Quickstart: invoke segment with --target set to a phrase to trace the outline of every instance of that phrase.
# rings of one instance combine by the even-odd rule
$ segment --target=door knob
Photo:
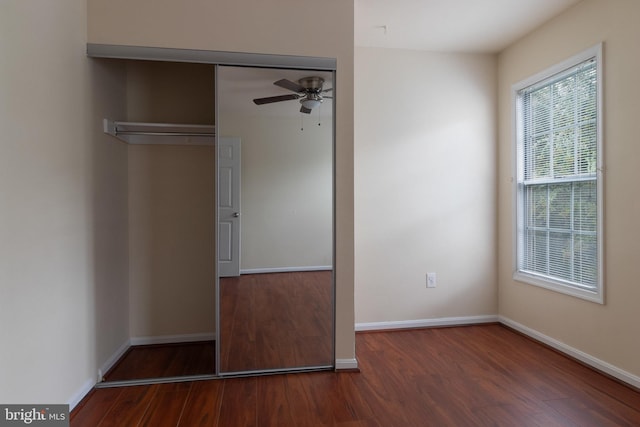
[[[240,213],[238,212],[234,212],[232,215],[233,217],[238,218],[240,215]]]

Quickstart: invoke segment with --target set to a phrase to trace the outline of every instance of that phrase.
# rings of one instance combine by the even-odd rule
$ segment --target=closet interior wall
[[[129,300],[130,336],[132,344],[213,339],[215,332],[215,247],[214,222],[215,202],[214,145],[187,146],[169,145],[130,145],[128,147],[129,273]],[[215,118],[215,66],[206,64],[136,61],[126,61],[126,96],[127,118],[115,118],[134,122],[179,123],[213,125]]]

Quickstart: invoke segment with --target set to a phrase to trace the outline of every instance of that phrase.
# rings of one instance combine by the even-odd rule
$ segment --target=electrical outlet
[[[436,278],[436,273],[434,272],[428,272],[426,276],[427,284],[426,282],[427,288],[435,288],[437,283]]]

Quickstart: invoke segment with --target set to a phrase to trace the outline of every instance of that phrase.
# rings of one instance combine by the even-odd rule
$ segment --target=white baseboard
[[[494,323],[499,322],[499,316],[495,315],[484,315],[480,316],[450,317],[443,318],[424,319],[401,321],[373,322],[365,323],[355,323],[355,331],[371,331],[382,330],[405,329],[431,327],[454,326],[489,323]]]
[[[164,344],[173,343],[206,341],[215,340],[215,333],[200,333],[196,334],[188,334],[141,337],[133,337],[123,343],[101,366],[98,370],[97,379],[88,379],[82,386],[67,402],[71,410],[93,389],[97,382],[101,381],[104,374],[110,370],[114,365],[132,345]]]
[[[124,354],[130,346],[130,340],[126,340],[107,360],[99,369],[97,375],[97,382],[102,381],[104,374],[110,370],[115,364]]]
[[[240,274],[253,274],[272,273],[295,272],[320,271],[326,271],[334,269],[332,266],[300,266],[298,267],[282,267],[266,268],[244,269],[240,270]]]
[[[209,341],[217,339],[215,333],[198,333],[194,334],[189,334],[171,335],[157,336],[135,337],[130,338],[130,345],[143,345],[160,344],[181,343],[188,342]]]
[[[92,379],[88,379],[82,386],[79,390],[75,392],[67,402],[70,411],[74,409],[82,400],[94,387],[96,383],[96,381]]]
[[[595,369],[611,376],[636,388],[640,388],[640,377],[625,371],[617,367],[570,346],[564,343],[516,322],[504,316],[499,316],[500,322],[509,327],[549,346],[573,358],[578,360]]]
[[[335,364],[335,369],[336,371],[345,370],[357,370],[358,368],[358,364],[357,359],[353,358],[354,359],[336,359]]]
[[[93,389],[96,384],[102,380],[103,374],[109,371],[122,356],[130,346],[130,341],[126,340],[98,369],[97,378],[91,379],[87,379],[80,389],[73,394],[68,401],[70,411],[74,409],[82,400]]]

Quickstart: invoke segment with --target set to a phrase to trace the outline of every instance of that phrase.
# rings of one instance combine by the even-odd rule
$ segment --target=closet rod
[[[136,144],[185,145],[212,145],[215,137],[215,125],[183,124],[161,123],[151,123],[116,121],[105,118],[103,121],[104,132],[117,138],[129,144]]]
[[[160,136],[176,136],[199,137],[213,137],[216,135],[213,133],[203,133],[181,132],[156,132],[134,131],[120,131],[116,130],[115,133],[116,136],[121,135],[127,136],[128,135],[132,136],[137,135]]]

